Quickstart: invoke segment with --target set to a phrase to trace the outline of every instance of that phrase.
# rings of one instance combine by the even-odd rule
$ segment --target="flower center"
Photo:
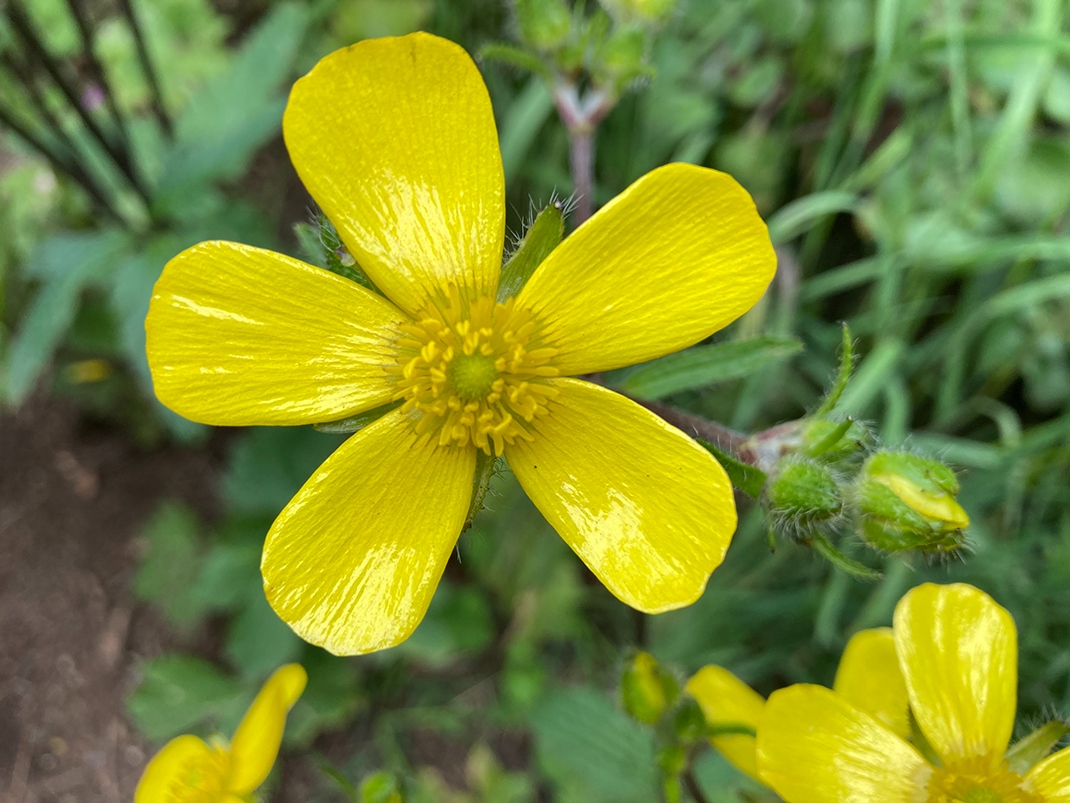
[[[936,769],[928,785],[928,803],[1042,803],[1042,798],[1024,787],[1024,779],[1004,764],[994,772],[977,761],[966,761]]]
[[[225,791],[225,780],[229,770],[230,757],[228,752],[220,746],[214,746],[210,752],[192,757],[181,769],[168,791],[169,795],[166,799],[166,803],[216,803],[222,796]]]
[[[403,412],[414,412],[416,433],[433,435],[442,446],[472,444],[489,454],[500,455],[504,448],[518,439],[531,440],[532,422],[547,411],[547,402],[559,392],[544,381],[560,372],[549,363],[558,351],[540,343],[536,323],[527,310],[516,309],[513,298],[502,304],[487,296],[472,302],[463,301],[453,286],[447,303],[427,306],[412,324],[403,325],[397,344],[396,364],[385,369],[398,377],[395,399],[404,399]]]

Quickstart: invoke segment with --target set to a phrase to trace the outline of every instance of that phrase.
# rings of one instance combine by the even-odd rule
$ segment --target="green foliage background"
[[[972,517],[970,553],[949,564],[889,556],[880,582],[859,583],[793,543],[769,553],[762,511],[745,501],[734,545],[700,601],[688,609],[656,617],[637,617],[597,584],[502,471],[494,480],[487,508],[464,536],[425,622],[400,648],[358,659],[337,659],[303,644],[276,618],[263,597],[258,570],[260,544],[273,517],[341,438],[309,429],[250,429],[232,437],[219,488],[225,514],[207,523],[175,502],[164,505],[144,530],[148,549],[133,590],[192,642],[207,621],[225,621],[225,637],[212,660],[177,653],[148,661],[128,712],[146,737],[160,742],[182,731],[230,730],[260,682],[278,663],[300,659],[312,677],[287,734],[293,751],[323,770],[313,800],[359,799],[361,781],[380,769],[404,779],[412,801],[649,801],[659,795],[653,733],[623,715],[612,694],[626,650],[642,645],[684,678],[706,663],[722,663],[764,693],[795,680],[830,684],[839,652],[852,631],[889,622],[896,599],[918,581],[962,579],[982,587],[1013,612],[1021,632],[1020,728],[1070,708],[1070,32],[1062,0],[681,0],[658,34],[650,58],[654,75],[624,97],[597,133],[596,201],[602,205],[645,171],[671,160],[691,161],[731,172],[753,193],[779,250],[779,277],[764,302],[713,342],[725,344],[713,357],[688,356],[670,372],[651,365],[615,377],[618,385],[739,428],[757,430],[813,410],[832,375],[842,320],[849,322],[863,356],[838,411],[869,420],[887,443],[928,451],[961,469],[961,501]],[[496,0],[316,0],[308,2],[157,0],[137,3],[175,124],[174,140],[160,136],[130,34],[119,17],[104,13],[96,47],[129,117],[134,154],[153,191],[148,206],[117,178],[74,119],[67,119],[79,155],[112,196],[120,221],[99,214],[81,191],[6,131],[3,145],[17,156],[0,174],[0,394],[8,405],[21,404],[40,381],[148,445],[174,439],[198,449],[208,433],[166,411],[151,398],[142,325],[151,287],[167,259],[194,242],[218,236],[302,254],[291,228],[305,213],[285,200],[294,185],[279,146],[279,121],[289,83],[328,51],[361,38],[424,28],[454,39],[474,53],[513,34],[511,9]],[[507,181],[511,230],[519,234],[531,207],[571,191],[567,135],[539,78],[489,61],[481,65],[495,105]],[[756,789],[709,751],[698,758],[698,779],[711,801],[753,799]],[[37,0],[29,5],[53,53],[69,57],[80,45],[62,0]],[[413,739],[428,732],[466,758],[452,775],[413,759]],[[16,80],[1,74],[0,104],[34,117]],[[85,359],[107,359],[112,372],[100,382],[75,381]],[[374,776],[363,799],[390,799],[387,776]],[[865,549],[848,535],[841,546],[859,558]],[[0,47],[10,47],[11,32],[0,23]]]

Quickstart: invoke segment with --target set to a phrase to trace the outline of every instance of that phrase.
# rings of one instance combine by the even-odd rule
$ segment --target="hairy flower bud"
[[[843,495],[835,475],[827,466],[814,460],[798,457],[789,457],[779,462],[775,475],[766,483],[763,500],[772,520],[773,527],[792,537],[806,538],[811,527],[824,523],[840,515],[844,507]]]
[[[621,703],[626,712],[638,721],[652,725],[658,722],[667,709],[674,703],[679,693],[679,688],[674,678],[660,666],[654,657],[646,652],[637,652],[627,663],[621,677]]]
[[[952,469],[938,461],[903,452],[878,452],[867,459],[860,474],[856,491],[856,499],[861,525],[861,537],[876,548],[891,552],[912,549],[927,551],[946,551],[960,547],[963,541],[962,532],[969,524],[969,517],[955,499],[959,486]]]
[[[516,0],[515,4],[517,21],[522,39],[539,50],[552,50],[560,46],[568,39],[571,28],[571,14],[563,0]]]
[[[600,0],[601,4],[606,11],[616,19],[628,21],[637,20],[649,23],[655,23],[667,17],[672,11],[676,4],[676,0]]]

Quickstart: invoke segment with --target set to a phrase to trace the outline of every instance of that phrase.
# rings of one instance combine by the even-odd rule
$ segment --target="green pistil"
[[[476,354],[477,355],[461,355],[454,358],[450,365],[448,373],[450,382],[453,386],[458,396],[467,401],[478,400],[486,397],[491,391],[493,383],[500,376],[495,368],[495,361],[493,357]]]

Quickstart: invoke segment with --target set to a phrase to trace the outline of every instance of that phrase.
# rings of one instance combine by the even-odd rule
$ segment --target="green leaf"
[[[322,731],[338,727],[350,721],[363,704],[355,665],[352,661],[336,657],[318,649],[306,650],[302,663],[308,674],[308,683],[304,693],[290,714],[284,739],[288,745],[307,746]]]
[[[621,390],[640,399],[655,400],[681,391],[694,389],[749,376],[773,362],[781,360],[799,352],[803,344],[792,338],[763,337],[694,347],[617,373],[621,377],[615,384]]]
[[[309,477],[339,444],[339,440],[316,432],[310,428],[280,428],[254,428],[247,431],[233,449],[222,482],[224,496],[231,512],[275,517]]]
[[[503,301],[519,293],[539,265],[561,241],[564,231],[564,217],[562,203],[555,201],[540,211],[520,242],[516,250],[503,266],[498,291],[498,300]]]
[[[771,240],[776,244],[785,243],[802,234],[822,219],[830,215],[854,212],[859,200],[854,193],[840,190],[827,190],[809,195],[791,202],[780,209],[769,218],[768,225]]]
[[[24,315],[9,347],[2,387],[4,400],[11,405],[19,405],[28,396],[73,322],[79,307],[82,291],[87,287],[101,282],[130,243],[126,235],[118,231],[105,230],[91,233],[62,233],[45,240],[25,263],[24,270],[27,275],[43,282]]]
[[[167,207],[171,202],[171,197],[194,191],[197,185],[223,178],[233,178],[243,174],[255,150],[278,134],[285,102],[278,89],[290,73],[308,22],[308,10],[294,3],[282,3],[275,6],[244,42],[229,68],[192,99],[177,121],[175,146],[168,155],[158,191]]]
[[[225,651],[227,657],[242,676],[253,678],[262,678],[281,665],[295,660],[300,653],[302,645],[300,638],[279,618],[266,599],[261,582],[257,582],[250,590],[245,606],[230,623]]]
[[[157,511],[145,529],[143,536],[148,544],[148,551],[135,576],[134,591],[139,598],[153,603],[160,607],[171,622],[181,627],[188,627],[195,623],[205,610],[193,590],[202,566],[200,524],[195,514],[185,505],[175,502],[165,502]]]
[[[646,803],[658,799],[658,782],[655,767],[655,749],[652,731],[633,721],[600,693],[592,690],[577,688],[552,692],[531,716],[538,759],[545,771],[560,784],[582,791],[582,799],[596,803]]]
[[[249,691],[241,683],[227,676],[210,663],[194,657],[174,654],[162,656],[143,665],[144,680],[128,700],[128,711],[139,729],[149,740],[160,741],[191,730],[208,720],[217,722],[223,719],[230,720],[240,716],[250,698]]]
[[[699,438],[695,438],[696,442],[716,457],[718,461],[725,470],[734,486],[741,490],[753,499],[758,499],[768,478],[766,474],[757,467],[741,461],[735,457],[712,444]]]

